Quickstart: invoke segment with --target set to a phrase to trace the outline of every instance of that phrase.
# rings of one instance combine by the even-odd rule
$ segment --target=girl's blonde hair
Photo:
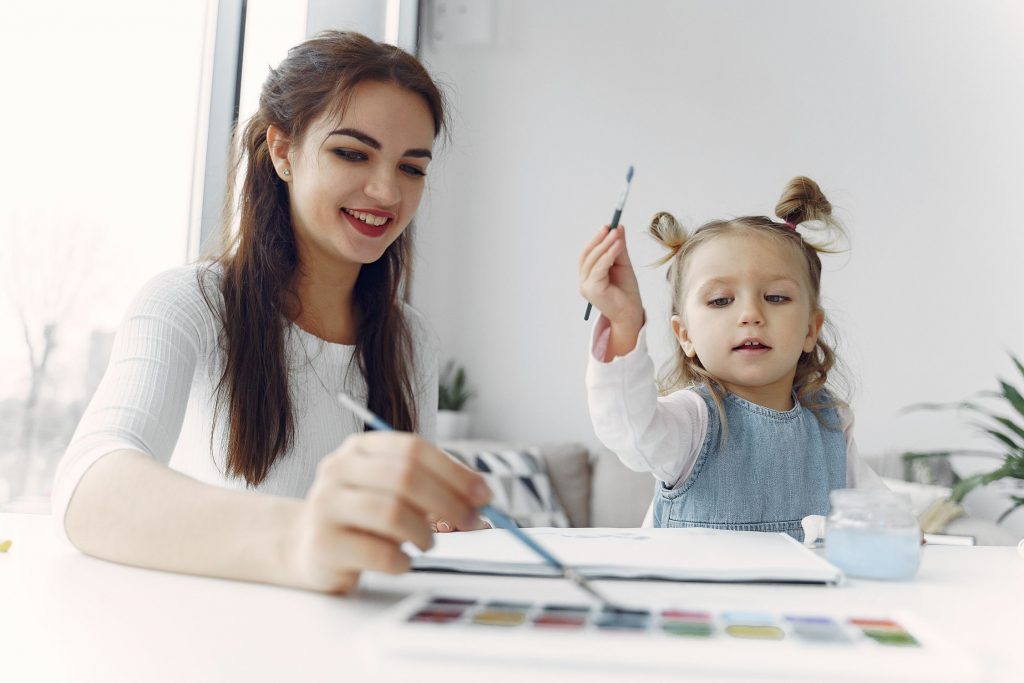
[[[821,310],[820,301],[821,262],[818,253],[836,253],[830,246],[846,236],[843,228],[832,215],[832,206],[814,181],[804,175],[789,180],[774,210],[781,223],[764,216],[750,216],[708,222],[691,233],[687,232],[671,214],[659,211],[652,219],[648,232],[669,251],[656,265],[669,264],[667,277],[672,289],[672,314],[682,317],[683,283],[688,259],[698,247],[720,236],[730,234],[752,234],[774,240],[801,255],[806,263],[812,310]],[[813,351],[801,353],[794,379],[794,389],[801,404],[811,409],[821,422],[823,409],[839,404],[835,399],[823,400],[820,392],[828,382],[829,373],[837,364],[835,352],[822,333]],[[683,388],[702,385],[707,387],[724,421],[723,401],[726,393],[721,383],[705,369],[697,357],[689,358],[677,344],[675,356],[666,366],[659,380],[660,391],[664,394]],[[824,232],[825,238],[814,242],[808,241],[796,230],[797,225],[806,231]],[[826,329],[833,337],[831,325],[826,321]]]

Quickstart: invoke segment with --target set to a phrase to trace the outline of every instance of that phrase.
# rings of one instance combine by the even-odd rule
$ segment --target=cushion
[[[572,442],[564,442],[555,444],[540,444],[536,448],[545,462],[552,485],[573,527],[590,527],[590,513],[592,476],[589,451],[584,445]]]
[[[449,455],[463,464],[481,473],[494,494],[492,504],[509,515],[521,527],[568,527],[570,522],[552,484],[544,458],[536,448],[514,448],[497,444],[489,445],[470,442],[447,442],[440,445]]]
[[[650,473],[633,471],[623,465],[615,454],[602,447],[595,450],[592,456],[593,479],[590,522],[591,527],[640,527],[654,495],[656,480]]]

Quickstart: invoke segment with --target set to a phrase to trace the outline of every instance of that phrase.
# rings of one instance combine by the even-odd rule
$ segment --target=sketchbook
[[[639,529],[597,528],[565,529],[555,528],[522,529],[564,564],[572,567],[590,579],[648,579],[678,581],[799,583],[836,584],[844,577],[840,570],[786,534],[694,528],[643,528]],[[558,572],[505,530],[490,529],[478,531],[435,534],[435,546],[425,553],[410,547],[413,570],[525,576],[559,576]]]

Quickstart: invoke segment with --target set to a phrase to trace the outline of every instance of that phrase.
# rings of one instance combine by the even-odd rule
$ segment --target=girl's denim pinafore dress
[[[727,418],[728,438],[723,449],[721,443],[722,420],[707,387],[695,387],[708,407],[708,428],[701,450],[689,476],[673,489],[658,482],[653,509],[653,521],[655,527],[700,527],[787,533],[799,541],[803,541],[802,518],[810,514],[827,515],[830,509],[829,492],[846,486],[846,443],[836,408],[821,409],[823,426],[813,412],[794,400],[794,408],[783,413],[752,403],[732,394],[726,396],[724,403]],[[815,398],[829,400],[828,394],[824,393]]]

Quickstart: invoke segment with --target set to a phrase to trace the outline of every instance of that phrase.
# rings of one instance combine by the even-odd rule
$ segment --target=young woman
[[[425,549],[432,544],[432,522],[442,518],[457,529],[482,526],[475,510],[491,497],[483,480],[430,445],[436,417],[437,355],[423,321],[402,299],[411,264],[410,222],[420,201],[435,139],[444,127],[443,97],[426,71],[410,54],[354,33],[326,32],[294,48],[264,83],[258,110],[240,135],[245,173],[240,199],[240,228],[232,245],[214,261],[161,273],[136,297],[117,336],[109,368],[79,426],[58,471],[52,500],[60,531],[83,552],[122,563],[174,571],[280,584],[341,593],[354,587],[362,570],[402,572],[409,564],[399,545],[408,540]],[[373,434],[335,399],[341,390],[361,401],[401,432]]]

